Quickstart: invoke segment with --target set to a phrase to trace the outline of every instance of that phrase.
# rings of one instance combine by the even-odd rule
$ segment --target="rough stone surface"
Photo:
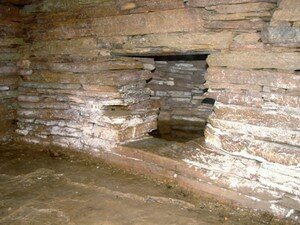
[[[300,69],[300,53],[296,52],[274,52],[262,50],[248,51],[247,50],[242,52],[236,51],[217,53],[210,55],[207,61],[210,66],[229,67],[233,68],[248,69],[277,69],[288,70],[292,71]]]
[[[300,58],[298,46],[299,10],[298,1],[288,0],[278,2],[274,0],[189,0],[185,4],[181,1],[132,1],[122,0],[114,1],[92,0],[47,0],[33,2],[22,10],[23,18],[19,14],[19,9],[1,4],[0,11],[0,90],[1,132],[13,129],[12,122],[15,118],[15,100],[18,99],[19,107],[17,114],[18,125],[17,132],[23,141],[79,149],[83,151],[104,153],[110,151],[110,161],[121,160],[123,152],[116,149],[122,144],[147,137],[149,132],[157,128],[159,105],[150,98],[151,92],[146,83],[152,79],[154,88],[164,87],[155,93],[155,97],[163,98],[179,101],[171,114],[162,112],[159,116],[167,120],[174,115],[174,120],[183,119],[206,124],[205,139],[218,153],[204,151],[184,161],[198,169],[189,175],[199,177],[203,173],[208,181],[215,180],[220,192],[229,194],[232,200],[236,199],[235,191],[244,195],[243,202],[247,198],[259,199],[267,209],[278,215],[296,218],[299,202],[299,115],[300,103],[299,80]],[[149,56],[181,54],[209,53],[208,62],[209,66],[205,83],[196,89],[192,85],[205,82],[192,80],[192,68],[184,64],[184,72],[177,68],[173,80],[163,79],[148,71],[155,71],[154,60]],[[205,97],[216,98],[215,108],[207,121],[202,119],[205,110],[197,108]],[[210,183],[200,184],[179,174],[182,185],[189,184],[191,188],[201,186],[209,192]],[[180,91],[172,89],[173,81],[179,86],[184,88]],[[189,145],[190,151],[194,151],[198,145]],[[182,107],[191,105],[196,107],[187,110]],[[131,160],[136,169],[139,161]],[[186,145],[181,145],[176,151],[180,152]],[[260,193],[267,193],[267,197],[262,198]],[[207,94],[201,93],[207,88]],[[179,121],[177,128],[183,125]]]
[[[231,32],[224,32],[206,33],[200,32],[202,33],[174,33],[162,34],[152,35],[154,34],[139,36],[134,36],[125,42],[121,49],[115,49],[113,52],[117,54],[121,54],[125,55],[128,54],[135,55],[133,54],[142,55],[154,55],[158,52],[162,52],[167,55],[169,53],[173,54],[176,53],[181,53],[206,52],[224,49],[228,49],[231,43],[233,35]]]
[[[160,104],[160,109],[158,119],[158,136],[168,139],[172,139],[180,141],[185,139],[189,140],[199,136],[203,131],[207,119],[212,110],[212,105],[208,103],[202,103],[205,98],[204,93],[204,74],[206,70],[206,64],[205,60],[201,60],[193,57],[177,57],[177,60],[170,60],[173,58],[166,57],[155,60],[156,71],[152,79],[148,84],[148,86],[151,90],[151,99],[157,100]]]
[[[3,6],[1,4],[0,9],[0,77],[0,115],[1,113],[0,122],[0,141],[6,141],[12,138],[14,134],[15,128],[17,102],[16,102],[18,83],[18,71],[17,62],[20,58],[19,47],[24,44],[23,38],[19,36],[21,33],[20,16],[19,9],[15,7],[7,5]]]
[[[236,4],[240,4],[255,3],[260,2],[275,3],[278,1],[274,0],[189,0],[189,5],[193,7],[203,7],[219,5]]]

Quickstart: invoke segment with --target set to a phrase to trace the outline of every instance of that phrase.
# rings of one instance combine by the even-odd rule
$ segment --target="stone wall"
[[[27,25],[27,50],[23,56],[23,61],[30,73],[23,77],[19,90],[18,133],[22,136],[22,140],[32,143],[52,144],[81,150],[85,149],[98,151],[101,149],[110,150],[119,144],[144,137],[150,131],[156,128],[156,122],[158,106],[149,101],[150,90],[145,88],[146,82],[150,77],[150,71],[143,70],[152,65],[147,63],[149,60],[145,59],[118,57],[112,57],[107,50],[110,47],[108,41],[114,41],[116,45],[122,38],[102,39],[107,34],[99,32],[103,26],[112,27],[107,23],[106,10],[102,11],[102,7],[113,7],[101,1],[95,1],[100,10],[94,14],[86,14],[92,7],[78,11],[79,4],[69,1],[71,9],[75,3],[74,12],[66,11],[62,13],[56,11],[65,10],[65,3],[52,5],[55,1],[46,1],[25,7],[24,12],[34,16]]]
[[[10,5],[0,5],[0,115],[1,113],[0,122],[0,141],[6,141],[12,138],[13,135],[16,128],[16,115],[17,101],[16,103],[18,80],[18,71],[17,62],[20,57],[19,47],[23,45],[22,32],[21,22],[21,18],[19,14],[19,9]]]
[[[203,8],[188,7],[180,0],[148,1],[129,1],[125,0],[111,1],[94,0],[85,2],[73,0],[58,1],[54,0],[37,1],[24,7],[23,12],[27,19],[26,26],[27,33],[26,37],[27,51],[23,52],[22,69],[27,71],[21,82],[19,90],[18,133],[22,136],[22,140],[33,143],[53,144],[78,149],[97,149],[102,148],[109,150],[121,143],[140,138],[146,135],[157,127],[157,115],[158,105],[154,102],[149,100],[149,89],[145,88],[146,81],[152,75],[143,69],[153,69],[153,61],[143,58],[123,57],[127,55],[153,55],[155,49],[159,52],[181,52],[208,51],[228,48],[233,32],[211,31],[206,32],[204,17],[207,13]],[[152,49],[151,45],[163,45],[165,42],[166,46]],[[185,44],[181,44],[183,39],[190,40]],[[140,35],[145,35],[141,40]]]
[[[208,96],[217,100],[205,132],[205,141],[225,155],[220,158],[247,164],[247,170],[243,173],[228,179],[228,186],[232,189],[250,196],[255,196],[258,202],[267,201],[272,212],[280,216],[299,218],[300,176],[299,178],[300,148],[299,118],[300,106],[299,96],[300,78],[299,74],[300,62],[300,55],[298,51],[299,43],[299,16],[290,16],[300,11],[299,4],[291,0],[280,1],[279,7],[274,12],[270,25],[251,31],[239,33],[234,37],[230,48],[225,51],[211,54],[207,60],[209,67],[206,78],[209,91]],[[215,175],[226,170],[226,166],[222,166],[218,164],[211,167],[218,168]],[[252,167],[251,178],[246,176]],[[248,193],[244,190],[249,188],[253,190]],[[259,195],[259,193],[265,193],[264,197]],[[222,177],[217,180],[222,183]],[[271,199],[265,197],[271,195]],[[252,162],[256,165],[251,167]],[[226,176],[225,172],[221,176]]]
[[[159,1],[125,0],[104,1],[100,0],[45,0],[36,2],[25,7],[23,11],[26,31],[26,43],[19,66],[22,77],[19,87],[18,131],[22,140],[32,143],[53,144],[71,148],[101,151],[103,149],[113,152],[120,144],[144,137],[157,126],[156,122],[159,107],[156,102],[150,100],[150,90],[146,88],[146,81],[153,76],[148,70],[153,70],[153,60],[137,56],[149,57],[174,54],[210,54],[207,61],[209,66],[205,85],[209,90],[206,96],[217,100],[205,132],[206,142],[214,148],[217,153],[200,152],[185,161],[207,180],[209,185],[213,183],[227,190],[234,191],[245,197],[253,199],[269,208],[277,215],[298,217],[300,196],[299,157],[300,142],[299,129],[299,76],[300,63],[299,42],[299,3],[293,0],[282,0],[278,6],[276,0],[163,0]],[[16,31],[10,31],[18,24],[13,21],[11,26],[0,25],[15,37],[19,37]],[[10,48],[2,48],[6,51],[14,51]],[[15,61],[5,59],[6,64]],[[3,54],[7,57],[15,54]]]
[[[151,90],[151,99],[159,100],[160,106],[158,121],[158,128],[157,135],[160,137],[171,140],[180,141],[187,141],[202,136],[205,125],[208,117],[212,111],[212,103],[203,101],[207,98],[204,96],[205,90],[204,84],[205,82],[204,75],[206,71],[206,55],[202,56],[178,56],[160,57],[155,59],[155,71],[150,82],[149,81],[148,86]]]
[[[295,6],[293,1],[282,1],[279,7],[275,12],[271,22],[271,26],[265,28],[262,35],[258,32],[245,33],[235,37],[230,49],[225,52],[214,53],[208,59],[209,69],[206,77],[209,90],[209,95],[217,100],[213,114],[210,118],[206,133],[206,142],[230,152],[247,154],[264,159],[270,162],[297,166],[300,162],[300,154],[298,153],[300,145],[299,89],[300,85],[300,77],[297,71],[300,67],[300,55],[296,46],[299,42],[294,40],[300,36],[295,33],[299,29],[294,21],[288,21],[289,13],[281,14],[285,7]],[[287,38],[286,29],[295,30],[294,38]],[[284,34],[281,38],[279,33]]]

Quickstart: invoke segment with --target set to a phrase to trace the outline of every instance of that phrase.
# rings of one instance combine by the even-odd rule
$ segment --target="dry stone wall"
[[[212,53],[207,60],[209,67],[206,77],[206,84],[209,89],[208,96],[216,100],[214,111],[210,117],[205,132],[205,141],[211,145],[233,161],[240,157],[240,162],[246,159],[256,163],[252,178],[244,179],[247,173],[240,174],[235,178],[229,178],[228,186],[237,191],[256,198],[261,203],[267,194],[273,197],[267,203],[272,203],[269,207],[275,214],[288,217],[299,218],[299,190],[300,136],[299,129],[300,113],[299,97],[300,77],[298,71],[300,67],[300,56],[297,46],[299,45],[297,29],[297,17],[289,18],[290,14],[300,10],[298,3],[287,0],[281,2],[274,12],[270,25],[257,27],[256,31],[239,31],[234,38],[230,48],[224,51]],[[252,187],[253,193],[246,193],[245,189]],[[217,167],[225,172],[226,165]],[[247,172],[251,168],[249,161]],[[259,192],[266,195],[261,197]],[[261,187],[265,191],[258,191]],[[292,32],[285,33],[286,29]],[[246,184],[250,179],[250,183]]]
[[[21,82],[19,89],[18,133],[22,136],[22,140],[33,143],[53,144],[78,149],[98,150],[101,149],[110,150],[119,144],[144,137],[150,131],[156,129],[158,105],[149,100],[150,90],[145,87],[147,81],[150,77],[150,72],[143,69],[152,68],[151,60],[134,58],[112,57],[109,52],[110,44],[117,45],[123,42],[124,37],[105,38],[107,36],[125,33],[134,33],[150,29],[137,23],[131,28],[125,25],[134,21],[153,21],[156,16],[155,12],[148,17],[138,12],[135,16],[122,16],[133,7],[125,2],[92,1],[84,3],[80,1],[45,1],[25,7],[24,12],[28,17],[28,27],[27,50],[24,54],[22,63],[28,72]],[[157,3],[146,7],[155,8],[163,5]],[[82,5],[88,8],[81,9]],[[89,13],[92,8],[94,13]],[[140,1],[140,7],[144,4]]]
[[[145,87],[150,72],[143,71],[143,63],[137,59],[117,58],[113,59],[105,56],[100,56],[96,58],[88,58],[75,59],[70,55],[66,56],[62,54],[56,58],[48,57],[43,58],[31,52],[35,59],[30,58],[29,69],[32,73],[24,77],[20,85],[18,98],[20,108],[18,112],[19,119],[17,132],[22,135],[24,140],[35,143],[52,144],[79,149],[109,149],[120,143],[142,137],[150,130],[156,128],[157,107],[149,102],[149,92]],[[47,45],[42,48],[52,48]],[[82,48],[82,45],[77,45],[70,48],[78,46]],[[67,51],[67,48],[62,48]]]
[[[229,152],[241,152],[259,157],[274,163],[280,163],[286,165],[298,165],[300,158],[299,149],[300,145],[299,120],[299,97],[300,77],[297,71],[300,67],[300,55],[294,44],[299,44],[293,39],[288,39],[284,36],[280,37],[276,34],[284,29],[298,29],[296,24],[291,21],[286,21],[287,14],[281,14],[285,7],[297,6],[291,1],[282,1],[272,18],[271,25],[265,28],[262,33],[248,33],[240,34],[234,38],[231,48],[225,52],[214,53],[207,59],[210,67],[206,76],[207,81],[206,85],[210,88],[209,95],[217,100],[213,115],[209,118],[209,125],[206,131],[206,141]],[[287,11],[293,14],[293,10]],[[295,34],[295,38],[300,37]]]
[[[22,49],[22,58],[18,65],[22,79],[19,85],[18,100],[20,107],[18,111],[18,131],[22,140],[32,143],[53,144],[77,149],[98,150],[103,149],[111,151],[120,144],[146,136],[148,132],[157,128],[158,103],[150,100],[150,90],[146,88],[146,81],[153,76],[148,70],[154,70],[154,63],[151,59],[135,57],[177,54],[209,53],[205,87],[209,89],[207,97],[216,99],[214,110],[208,121],[205,133],[206,142],[217,149],[218,153],[186,159],[186,162],[200,171],[204,170],[208,179],[215,180],[218,185],[252,199],[256,199],[259,205],[263,200],[276,215],[299,217],[299,179],[299,151],[300,147],[299,124],[299,70],[300,64],[299,41],[299,1],[289,0],[189,0],[162,0],[158,1],[126,0],[45,0],[34,2],[23,9],[23,20],[27,32],[24,36],[26,44]],[[6,44],[1,50],[1,78],[15,75],[18,57],[12,44]],[[5,37],[20,38],[19,23],[15,21],[6,21],[0,24]],[[6,96],[14,96],[10,90],[1,90],[1,101],[6,103]],[[3,85],[13,90],[14,85]],[[270,199],[261,196],[260,190]]]
[[[208,117],[212,111],[212,103],[203,101],[207,98],[204,96],[205,90],[204,84],[205,82],[204,75],[206,71],[206,61],[200,57],[190,56],[177,56],[173,57],[161,57],[155,60],[155,72],[152,76],[152,80],[148,84],[148,86],[151,90],[151,98],[160,102],[160,109],[158,119],[158,134],[160,137],[172,140],[183,141],[190,140],[202,136],[205,125]]]
[[[19,14],[19,9],[10,5],[0,5],[0,116],[0,141],[7,141],[13,137],[16,126],[15,119],[16,121],[16,115],[17,101],[16,103],[18,80],[18,69],[17,62],[20,58],[20,51],[19,47],[23,45],[23,40],[21,22],[21,18]]]
[[[112,49],[118,49],[127,43],[132,36],[151,33],[186,32],[203,30],[202,9],[185,7],[183,1],[150,1],[146,5],[145,1],[104,1],[98,0],[85,2],[72,0],[73,1],[40,1],[24,7],[23,12],[27,20],[27,36],[26,40],[27,48],[24,52],[21,67],[28,72],[23,78],[19,88],[18,133],[22,136],[22,140],[34,143],[54,144],[79,149],[110,150],[119,144],[146,136],[149,132],[157,128],[157,118],[158,104],[150,99],[150,90],[145,85],[151,74],[143,69],[153,69],[153,61],[146,59],[131,58],[120,56],[113,56]]]

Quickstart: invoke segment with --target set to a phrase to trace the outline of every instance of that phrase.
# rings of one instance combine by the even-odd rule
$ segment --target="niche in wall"
[[[185,142],[199,137],[203,135],[203,131],[207,120],[212,111],[214,100],[205,97],[206,88],[204,86],[205,81],[204,76],[207,69],[207,65],[206,61],[207,55],[187,55],[165,56],[154,57],[155,63],[155,70],[152,79],[147,83],[151,91],[151,99],[159,101],[160,105],[160,109],[158,117],[158,129],[150,133],[152,136],[172,141]]]

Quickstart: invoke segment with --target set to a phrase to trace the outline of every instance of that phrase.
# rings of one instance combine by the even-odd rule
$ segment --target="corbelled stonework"
[[[243,205],[246,199],[256,202],[251,207],[272,211],[275,215],[299,218],[300,204],[300,91],[300,58],[299,47],[300,7],[297,0],[209,0],[155,0],[151,1],[133,0],[88,0],[43,0],[27,5],[21,10],[22,18],[15,7],[1,4],[0,81],[0,112],[6,116],[0,118],[1,138],[9,130],[15,130],[20,140],[30,143],[62,146],[101,155],[106,161],[130,168],[130,164],[124,166],[123,161],[128,160],[136,171],[140,161],[146,168],[147,160],[161,168],[165,167],[177,176],[178,164],[180,168],[181,184],[188,176],[199,189],[210,193],[209,185],[223,189],[222,196],[231,200],[234,192],[242,198],[236,200]],[[155,160],[152,156],[131,155],[130,150],[126,151],[120,145],[147,137],[149,132],[156,129],[160,105],[150,99],[151,92],[146,83],[154,76],[155,64],[153,58],[158,55],[209,54],[207,61],[209,67],[205,76],[205,87],[208,91],[202,98],[212,98],[216,100],[213,111],[208,120],[205,131],[205,141],[211,150],[198,149],[193,143],[183,146],[182,151],[194,153],[183,155],[174,167]],[[7,110],[14,110],[16,97],[19,105],[17,116]],[[11,120],[18,119],[18,129],[13,128]],[[185,172],[184,165],[194,172]],[[161,177],[170,175],[166,172]]]

